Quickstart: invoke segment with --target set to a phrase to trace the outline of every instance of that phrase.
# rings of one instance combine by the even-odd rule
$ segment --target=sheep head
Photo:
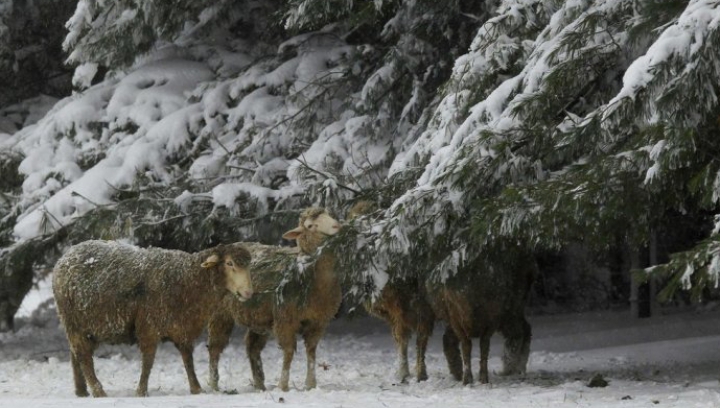
[[[311,207],[301,213],[298,227],[286,232],[283,236],[284,239],[292,240],[296,240],[301,251],[307,254],[313,253],[326,238],[339,232],[340,228],[340,223],[331,216],[324,208]]]
[[[241,301],[245,301],[252,297],[253,293],[253,287],[249,268],[251,257],[250,253],[244,246],[237,244],[216,247],[211,254],[204,261],[201,266],[206,269],[218,267],[223,272],[226,289],[235,295]]]
[[[376,210],[377,206],[373,202],[366,200],[361,200],[354,204],[348,211],[346,218],[349,221],[353,220],[361,216],[369,214]]]

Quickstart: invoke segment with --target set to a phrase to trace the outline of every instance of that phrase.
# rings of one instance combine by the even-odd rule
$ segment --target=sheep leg
[[[75,356],[72,362],[74,373],[75,371],[75,365],[78,364],[81,371],[81,375],[87,382],[91,390],[93,397],[106,397],[107,395],[96,375],[94,367],[93,354],[95,345],[87,342],[82,342],[82,344],[75,347],[71,347],[71,354]],[[81,396],[84,387],[78,388],[79,380],[77,376],[75,377],[76,389],[76,395],[79,391],[81,393],[77,396]],[[87,392],[85,388],[85,396]]]
[[[219,374],[218,369],[219,359],[221,354],[228,344],[231,336],[234,324],[233,319],[212,319],[208,324],[208,341],[207,345],[209,356],[209,385],[212,390],[219,391]]]
[[[277,333],[277,339],[280,346],[283,351],[283,362],[280,380],[278,387],[283,391],[289,391],[289,374],[296,346],[295,330],[289,330],[285,328],[279,333]]]
[[[427,321],[421,321],[417,330],[416,347],[416,374],[418,382],[427,380],[428,378],[425,360],[425,356],[428,342],[433,330],[434,322],[429,320]]]
[[[142,368],[140,380],[136,392],[136,396],[144,397],[148,395],[148,382],[150,373],[154,362],[157,346],[157,341],[140,341],[140,348],[142,356]]]
[[[464,385],[471,384],[473,381],[473,377],[471,367],[471,358],[472,342],[469,336],[463,336],[460,340],[463,364],[463,372],[462,381]]]
[[[258,333],[248,330],[245,335],[246,353],[249,359],[250,364],[253,377],[253,384],[255,389],[265,391],[266,388],[264,383],[265,379],[261,355],[261,353],[267,343],[268,337],[267,335]]]
[[[91,389],[93,397],[106,397],[107,395],[104,390],[101,383],[97,378],[95,374],[94,364],[92,355],[85,357],[86,356],[81,357],[81,366],[85,377]]]
[[[392,330],[392,334],[396,344],[398,360],[397,377],[400,382],[406,383],[409,376],[408,353],[408,348],[409,338],[411,334],[409,330],[405,328],[399,323],[394,323]]]
[[[502,375],[506,375],[521,374],[525,373],[530,351],[530,347],[532,332],[531,326],[524,317],[520,317],[512,324],[502,330],[502,333],[505,338],[503,355],[502,359],[503,363],[503,368]]]
[[[176,344],[176,348],[180,351],[185,368],[189,383],[190,389],[191,394],[198,394],[202,392],[202,389],[200,385],[194,369],[193,352],[193,347],[192,343],[188,344],[184,343],[182,344]]]
[[[492,335],[491,333],[487,334],[488,333],[480,335],[480,362],[479,381],[481,384],[485,384],[489,383],[488,364],[489,353],[490,341]]]
[[[462,371],[462,358],[459,349],[459,341],[455,333],[451,327],[447,326],[443,335],[443,350],[448,366],[450,372],[454,379],[461,382],[463,376]]]
[[[71,351],[70,355],[73,372],[74,381],[75,385],[75,392],[76,396],[81,397],[85,397],[89,396],[86,381],[81,368],[80,363],[75,353]]]
[[[317,386],[316,375],[316,350],[320,340],[322,338],[324,331],[324,327],[315,327],[317,328],[309,329],[303,334],[306,351],[307,362],[306,381],[306,389],[312,389]]]

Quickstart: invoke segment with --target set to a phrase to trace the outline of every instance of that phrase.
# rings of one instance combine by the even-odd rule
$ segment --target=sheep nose
[[[254,291],[250,290],[240,290],[235,292],[235,294],[236,298],[242,302],[244,302],[252,297]]]

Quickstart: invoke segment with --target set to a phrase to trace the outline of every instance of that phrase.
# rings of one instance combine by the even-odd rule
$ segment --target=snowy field
[[[279,377],[281,354],[273,341],[263,353],[269,392],[257,392],[250,386],[250,375],[239,330],[220,361],[221,392],[196,395],[189,395],[188,385],[178,352],[168,343],[160,349],[150,378],[149,398],[134,398],[134,390],[139,377],[139,353],[135,347],[102,347],[95,356],[98,375],[110,397],[106,399],[76,398],[73,393],[72,376],[64,336],[52,312],[45,318],[34,317],[33,324],[21,320],[19,330],[13,334],[0,334],[0,408],[59,407],[143,407],[305,407],[330,408],[481,407],[485,408],[548,407],[720,407],[720,311],[704,313],[684,312],[650,319],[632,320],[626,312],[611,312],[538,317],[531,318],[534,336],[528,374],[523,377],[502,378],[495,374],[500,368],[501,339],[495,336],[491,350],[491,384],[463,386],[449,378],[441,351],[441,327],[437,328],[430,345],[427,361],[430,380],[424,383],[396,384],[394,380],[395,356],[392,340],[387,329],[380,321],[370,318],[334,321],[318,351],[318,362],[325,366],[318,369],[318,390],[300,391],[304,380],[305,358],[301,342],[293,366],[290,392],[284,393],[273,388]],[[196,367],[202,384],[206,382],[208,359],[204,339],[200,339],[195,352]],[[589,380],[598,373],[610,383],[606,388],[588,388]],[[476,376],[478,352],[475,343],[473,368]]]

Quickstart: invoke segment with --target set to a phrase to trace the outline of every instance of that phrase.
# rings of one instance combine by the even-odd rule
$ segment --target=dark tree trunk
[[[4,262],[0,261],[0,332],[10,331],[14,329],[14,316],[21,304],[25,296],[32,287],[33,277],[33,270],[31,266],[22,267],[8,260]]]

